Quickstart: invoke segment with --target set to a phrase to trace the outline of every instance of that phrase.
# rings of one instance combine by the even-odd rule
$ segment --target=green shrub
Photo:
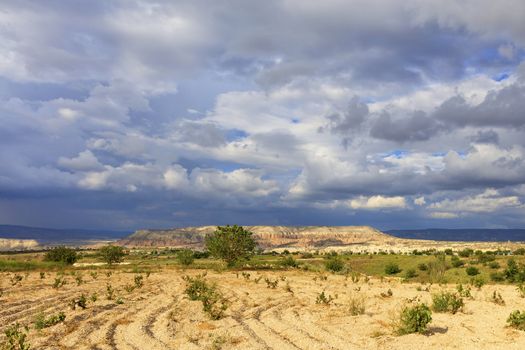
[[[428,269],[428,265],[424,263],[420,263],[419,265],[418,263],[418,269],[421,271],[427,271]]]
[[[513,258],[511,258],[507,260],[507,267],[504,272],[506,278],[510,283],[519,282],[517,283],[525,282],[525,266],[521,265],[520,267],[518,264]]]
[[[480,277],[475,277],[477,278],[472,278],[470,282],[471,284],[472,285],[479,289],[485,284],[485,280],[484,279]]]
[[[467,275],[472,276],[478,275],[480,273],[479,269],[473,266],[468,266],[470,267],[467,267],[465,271],[466,271]]]
[[[78,258],[77,253],[74,249],[68,248],[64,246],[59,246],[53,248],[45,253],[44,260],[46,261],[61,262],[67,264],[74,264]]]
[[[105,262],[109,265],[113,265],[113,264],[122,262],[124,257],[126,254],[124,248],[120,246],[108,245],[103,247],[99,249],[99,254],[104,262]]]
[[[409,269],[405,271],[405,277],[406,279],[410,279],[418,276],[417,275],[417,274],[415,269]]]
[[[503,273],[499,272],[492,272],[490,275],[490,279],[495,282],[503,282],[505,279],[505,275]]]
[[[114,296],[115,289],[114,291],[114,289],[110,283],[108,283],[106,287],[106,296],[107,300],[113,300]]]
[[[289,255],[285,257],[280,263],[283,267],[290,268],[295,268],[299,267],[299,265],[297,261],[290,255]]]
[[[211,319],[216,320],[220,319],[224,316],[224,312],[227,308],[227,301],[220,292],[215,284],[210,284],[205,280],[203,275],[199,275],[195,277],[185,276],[186,286],[185,292],[191,300],[200,301],[202,302],[204,312],[208,314]]]
[[[458,255],[461,257],[470,257],[473,253],[474,251],[472,249],[468,248],[464,249],[463,250],[458,252]]]
[[[57,313],[59,314],[49,316],[47,319],[44,314],[40,313],[35,319],[34,325],[37,330],[41,330],[41,329],[49,327],[64,321],[66,317],[64,313],[62,312]]]
[[[434,260],[428,263],[428,267],[429,275],[431,282],[437,283],[441,283],[445,282],[445,273],[447,269],[446,258],[445,254],[436,254]]]
[[[317,296],[316,300],[316,304],[319,304],[328,305],[333,301],[333,297],[330,295],[325,294],[325,292],[323,291]]]
[[[518,310],[514,310],[509,316],[506,322],[510,325],[509,326],[517,329],[525,331],[525,311],[521,312]]]
[[[87,300],[86,296],[82,293],[80,297],[78,299],[74,299],[71,304],[73,311],[76,307],[77,306],[83,309],[86,309],[87,307]]]
[[[525,248],[521,247],[523,248],[520,248],[516,249],[513,253],[513,255],[525,255]]]
[[[453,314],[457,313],[464,305],[463,299],[458,294],[447,292],[440,292],[432,296],[432,309],[437,312],[449,312]]]
[[[456,256],[453,256],[451,260],[451,263],[453,267],[458,268],[464,265],[465,263],[464,261],[460,259]]]
[[[489,268],[493,269],[497,269],[500,268],[500,264],[498,262],[494,261],[493,261],[488,264]]]
[[[57,289],[65,285],[66,283],[66,282],[65,278],[61,276],[57,276],[54,281],[53,286],[53,288]]]
[[[330,271],[334,272],[338,272],[342,271],[345,265],[343,260],[341,258],[337,257],[332,257],[328,259],[327,259],[325,263],[325,268]]]
[[[1,350],[30,350],[30,345],[27,341],[27,334],[29,330],[27,326],[22,329],[19,323],[15,323],[5,329],[4,333],[6,337],[6,339],[2,345]]]
[[[218,226],[215,232],[211,235],[206,236],[205,242],[207,250],[209,251],[212,256],[222,259],[226,262],[228,267],[232,267],[241,260],[247,260],[253,255],[257,245],[253,237],[252,238],[253,233],[245,229],[241,226],[236,225],[232,226],[227,225],[223,227]]]
[[[458,292],[458,293],[461,297],[472,298],[471,291],[470,287],[465,287],[461,284],[459,284],[456,288]]]
[[[180,264],[184,266],[188,266],[194,263],[194,254],[192,250],[190,249],[183,249],[178,252],[177,253],[177,259]]]
[[[134,276],[134,284],[135,288],[139,288],[143,287],[144,282],[143,281],[143,276],[140,274]]]
[[[394,263],[389,263],[386,265],[384,270],[387,275],[393,275],[398,273],[402,271],[401,270],[398,264]]]
[[[401,311],[397,328],[397,333],[400,335],[415,333],[424,333],[427,329],[427,325],[431,322],[432,318],[432,314],[430,308],[425,304],[419,304],[414,306],[405,306]]]

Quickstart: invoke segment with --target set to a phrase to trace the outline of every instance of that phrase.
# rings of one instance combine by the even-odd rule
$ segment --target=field
[[[446,255],[441,273],[432,267],[439,260],[432,255],[372,254],[327,256],[313,255],[258,255],[240,269],[227,269],[219,261],[208,258],[196,259],[188,269],[180,265],[173,251],[132,251],[125,259],[125,264],[112,267],[91,265],[98,261],[96,252],[84,251],[77,267],[41,262],[42,253],[0,255],[0,332],[0,344],[6,340],[3,332],[18,321],[33,349],[405,349],[409,347],[471,349],[525,349],[525,332],[508,326],[507,319],[513,310],[525,310],[525,300],[515,284],[490,279],[493,273],[503,274],[510,256],[475,254],[460,258],[466,265],[452,268],[452,257]],[[433,295],[442,291],[456,292],[459,283],[472,294],[463,297],[464,307],[455,314],[434,311],[427,330],[421,334],[398,335],[399,312],[405,306],[422,302],[431,305]],[[186,290],[191,281],[184,276],[201,277],[210,286],[215,285],[225,308],[218,317],[204,310],[202,300],[191,300]],[[344,268],[336,273],[328,271],[324,265],[332,258],[343,262]],[[388,276],[384,268],[390,264],[398,265],[401,271]],[[54,324],[43,322],[62,312],[66,318]],[[476,267],[480,272],[473,277],[466,274],[466,266]],[[299,266],[295,268],[285,267],[291,256]],[[512,256],[520,264],[525,262],[522,255]]]

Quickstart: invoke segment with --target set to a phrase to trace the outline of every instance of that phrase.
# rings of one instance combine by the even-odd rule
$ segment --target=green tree
[[[61,262],[67,264],[73,264],[77,261],[78,257],[77,258],[77,253],[74,249],[68,248],[64,246],[60,246],[50,249],[52,250],[47,251],[45,255],[44,260],[48,261]]]
[[[227,263],[228,267],[232,267],[239,261],[243,259],[248,260],[254,253],[257,244],[252,236],[254,234],[240,226],[235,225],[233,226],[226,225],[228,226],[218,226],[214,233],[206,237],[205,241],[206,247],[212,256],[222,259]]]
[[[123,258],[126,254],[123,247],[120,246],[108,245],[101,248],[100,247],[99,253],[103,261],[107,263],[109,265],[122,262]]]

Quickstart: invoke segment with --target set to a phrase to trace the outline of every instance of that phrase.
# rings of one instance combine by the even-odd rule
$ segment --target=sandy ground
[[[525,333],[506,327],[506,318],[515,309],[525,310],[525,299],[520,298],[515,286],[487,285],[480,290],[472,289],[473,300],[467,299],[464,311],[454,315],[435,312],[428,333],[397,336],[392,333],[392,318],[404,303],[418,298],[430,304],[431,293],[446,289],[454,290],[455,285],[431,286],[430,292],[417,290],[418,284],[403,283],[395,279],[386,280],[372,279],[367,282],[362,278],[356,283],[342,276],[328,275],[327,280],[320,279],[319,274],[297,271],[273,272],[250,272],[250,281],[233,272],[208,272],[206,279],[216,282],[230,303],[225,318],[214,322],[203,313],[200,301],[189,301],[184,294],[185,282],[180,278],[185,274],[194,275],[203,271],[166,270],[152,274],[144,280],[144,286],[131,292],[124,291],[124,285],[133,283],[134,273],[116,272],[110,278],[100,271],[95,281],[87,272],[83,273],[84,284],[77,286],[73,276],[67,276],[68,284],[58,289],[51,288],[56,274],[48,274],[44,280],[35,272],[28,275],[19,285],[11,286],[9,279],[10,274],[4,273],[1,280],[3,294],[0,298],[0,331],[13,322],[31,323],[40,311],[48,315],[63,310],[66,314],[66,322],[41,330],[31,330],[28,337],[33,349],[288,349],[525,349]],[[96,302],[89,301],[87,310],[69,308],[70,301],[84,293],[88,296],[95,292],[99,295]],[[349,311],[349,301],[356,297],[364,298],[366,309],[364,315],[352,316]],[[124,302],[120,305],[105,298],[107,282],[112,285]],[[328,306],[315,304],[316,296],[323,291],[336,299]],[[489,300],[494,290],[500,292],[506,303],[502,307]],[[277,289],[268,289],[264,277],[280,280]],[[389,289],[393,291],[392,297],[380,296]],[[260,276],[261,280],[256,284],[253,279]],[[293,292],[285,290],[287,283]]]

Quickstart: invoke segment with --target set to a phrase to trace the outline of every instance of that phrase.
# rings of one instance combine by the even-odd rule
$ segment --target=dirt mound
[[[402,240],[385,234],[371,227],[365,226],[305,226],[301,227],[279,226],[246,226],[245,228],[252,232],[260,247],[267,248],[319,248],[323,247],[376,244],[383,244],[394,243]],[[179,247],[202,248],[206,235],[214,232],[216,226],[177,228],[165,230],[140,230],[118,242],[119,244],[130,247]]]

